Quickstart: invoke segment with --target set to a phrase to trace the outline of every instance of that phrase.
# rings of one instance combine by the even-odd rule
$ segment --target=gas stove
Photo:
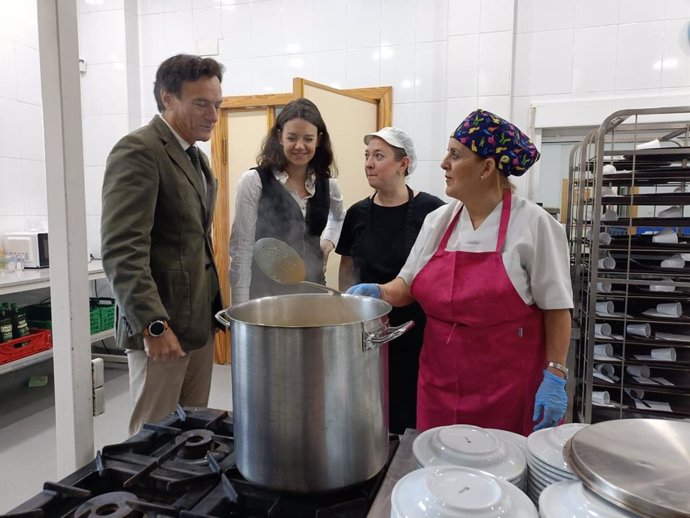
[[[58,482],[46,482],[41,492],[8,513],[4,517],[89,518],[156,518],[160,517],[195,518],[358,518],[371,517],[376,508],[386,507],[394,481],[386,475],[400,443],[400,436],[390,435],[388,462],[381,472],[370,480],[356,486],[326,493],[301,495],[270,490],[247,482],[235,467],[232,414],[221,410],[189,408],[179,410],[157,423],[144,425],[141,431],[124,442],[104,447],[90,463]],[[402,463],[406,472],[408,463],[406,458]],[[386,494],[379,494],[382,483]]]

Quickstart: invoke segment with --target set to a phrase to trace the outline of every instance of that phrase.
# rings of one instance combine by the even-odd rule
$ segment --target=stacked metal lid
[[[620,514],[605,513],[576,515],[586,517],[601,516],[605,517],[636,516],[647,518],[690,518],[690,422],[653,419],[627,419],[602,422],[583,428],[564,444],[564,456],[570,468],[588,490],[587,495],[594,493],[603,499]],[[545,491],[539,503],[542,508],[546,505],[548,495]]]
[[[640,516],[617,507],[600,497],[583,485],[581,481],[567,480],[550,485],[543,490],[539,499],[539,518],[636,518]]]

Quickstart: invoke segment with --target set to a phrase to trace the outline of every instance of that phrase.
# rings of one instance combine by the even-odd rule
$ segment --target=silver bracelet
[[[547,364],[547,368],[553,368],[563,373],[563,374],[566,380],[567,379],[569,370],[566,366],[557,362],[551,361],[550,360]]]

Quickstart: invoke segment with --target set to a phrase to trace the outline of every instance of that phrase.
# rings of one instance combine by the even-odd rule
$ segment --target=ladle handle
[[[340,295],[343,294],[339,291],[333,288],[324,285],[309,281],[301,281],[300,284],[304,284],[318,288],[322,289],[323,290],[331,292],[336,295]]]

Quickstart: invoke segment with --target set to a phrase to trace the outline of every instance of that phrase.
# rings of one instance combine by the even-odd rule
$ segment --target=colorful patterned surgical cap
[[[511,123],[492,113],[481,109],[470,113],[456,129],[451,136],[483,158],[495,158],[497,169],[506,176],[522,176],[540,157],[540,153],[528,137],[521,130]]]

